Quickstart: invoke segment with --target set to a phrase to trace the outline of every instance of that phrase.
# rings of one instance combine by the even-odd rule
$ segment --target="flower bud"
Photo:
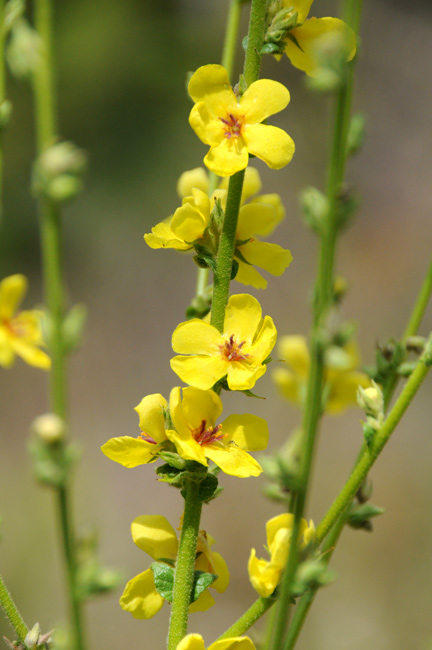
[[[25,638],[24,642],[26,647],[30,650],[37,648],[38,642],[40,635],[41,629],[39,623],[36,623],[28,633]]]
[[[41,39],[35,30],[23,19],[18,19],[13,27],[9,44],[6,53],[9,66],[12,72],[15,76],[20,78],[29,76],[34,73],[40,61]]]
[[[47,413],[36,418],[32,425],[32,429],[39,439],[48,444],[53,445],[63,440],[65,436],[66,430],[65,423],[60,417],[53,413]]]
[[[378,421],[382,420],[384,412],[384,400],[382,391],[376,382],[372,381],[372,386],[365,388],[358,386],[357,399],[359,405],[365,412],[368,417],[371,417]]]
[[[349,126],[348,134],[347,139],[347,155],[349,156],[354,154],[358,152],[362,147],[364,143],[366,135],[365,130],[365,117],[363,113],[356,113],[351,119]]]
[[[300,204],[303,212],[304,220],[308,226],[317,232],[321,232],[322,230],[328,215],[328,201],[325,195],[316,188],[314,187],[308,187],[300,193]]]

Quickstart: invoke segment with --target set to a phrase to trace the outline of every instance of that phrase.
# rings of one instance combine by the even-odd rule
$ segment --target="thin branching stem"
[[[42,258],[46,302],[50,319],[50,337],[49,344],[52,360],[52,368],[50,380],[51,410],[65,421],[67,415],[66,356],[63,338],[63,325],[65,296],[62,266],[62,244],[61,217],[59,205],[48,198],[40,198],[40,219]],[[34,89],[36,120],[36,134],[38,155],[42,154],[47,148],[53,144],[57,133],[57,123],[55,105],[54,80],[52,46],[53,20],[51,0],[35,0],[35,27],[41,39],[42,44],[40,61],[34,74]],[[69,487],[66,480],[65,484],[58,488],[56,493],[59,525],[66,567],[71,622],[76,650],[84,650],[82,607],[77,588],[77,568],[75,542],[71,513]]]

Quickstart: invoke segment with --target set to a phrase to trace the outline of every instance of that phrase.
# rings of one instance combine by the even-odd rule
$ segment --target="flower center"
[[[207,421],[203,418],[199,427],[193,430],[192,431],[192,435],[196,442],[201,446],[215,442],[220,441],[228,435],[220,432],[222,425],[220,424],[215,427],[207,427]]]
[[[219,348],[223,357],[228,361],[239,361],[246,360],[250,355],[246,353],[242,353],[241,349],[245,342],[237,343],[234,338],[234,335],[231,335],[229,339],[225,341],[224,346],[220,345]]]
[[[244,116],[236,117],[231,113],[227,113],[227,117],[225,118],[219,117],[224,126],[225,138],[231,139],[232,137],[237,138],[240,136],[244,125]]]

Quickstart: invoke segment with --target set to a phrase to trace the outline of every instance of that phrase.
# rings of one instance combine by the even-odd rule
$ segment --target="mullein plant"
[[[341,305],[347,285],[333,273],[338,236],[354,214],[356,200],[343,189],[346,159],[361,146],[361,118],[351,118],[350,107],[362,0],[344,0],[344,18],[313,18],[312,0],[252,0],[243,74],[233,83],[233,58],[242,0],[231,0],[222,64],[204,64],[191,75],[187,89],[193,104],[188,123],[207,148],[203,166],[181,173],[177,188],[182,204],[143,237],[151,249],[167,248],[190,256],[198,267],[197,294],[173,333],[171,369],[186,386],[175,386],[165,398],[160,392],[144,396],[135,409],[139,419],[139,434],[112,437],[101,447],[104,455],[128,469],[151,464],[159,481],[179,490],[185,502],[177,530],[157,511],[138,514],[131,525],[132,541],[154,561],[126,584],[119,605],[136,619],[150,619],[165,606],[172,608],[166,648],[174,650],[254,650],[255,644],[244,634],[273,606],[274,612],[260,646],[265,650],[289,650],[294,647],[317,591],[334,578],[327,565],[345,525],[368,530],[381,509],[371,504],[368,474],[432,365],[432,341],[415,336],[432,290],[432,265],[401,340],[378,350],[376,365],[361,372],[352,323],[343,320]],[[98,565],[92,540],[87,543],[87,557],[80,562],[68,504],[70,467],[75,454],[66,440],[66,356],[78,343],[83,317],[79,307],[65,316],[61,267],[60,206],[79,192],[85,157],[72,143],[57,141],[51,79],[51,8],[49,0],[35,2],[36,31],[25,21],[22,2],[8,2],[9,57],[11,68],[33,80],[38,111],[38,157],[34,168],[33,189],[40,201],[47,310],[17,312],[26,288],[25,277],[16,273],[0,283],[0,365],[9,368],[18,354],[29,364],[52,372],[52,413],[35,420],[33,448],[39,479],[56,490],[60,500],[73,632],[69,647],[78,650],[85,648],[81,606],[87,596],[113,587],[116,578]],[[299,335],[282,335],[276,349],[277,329],[270,315],[264,315],[258,299],[244,292],[245,285],[264,290],[269,276],[282,276],[292,261],[291,251],[267,240],[286,215],[279,195],[263,193],[258,169],[249,165],[251,157],[263,161],[270,169],[281,170],[290,163],[296,147],[287,132],[271,124],[271,116],[287,108],[291,94],[280,82],[259,78],[262,55],[270,55],[284,66],[285,54],[295,67],[306,73],[311,89],[328,92],[334,99],[334,125],[326,191],[308,187],[300,196],[306,223],[319,237],[319,257],[309,340]],[[247,568],[257,599],[246,612],[209,646],[198,633],[188,633],[188,615],[217,605],[211,591],[223,593],[229,584],[229,561],[213,549],[217,542],[200,526],[202,507],[218,497],[220,472],[239,478],[257,477],[264,471],[271,482],[266,492],[281,505],[282,512],[266,522],[267,545],[264,558],[252,547]],[[316,438],[323,415],[340,413],[357,401],[365,413],[364,440],[355,465],[342,489],[318,526],[305,517]],[[302,421],[282,449],[270,455],[253,456],[267,448],[272,435],[265,420],[252,412],[222,416],[224,394],[235,391],[251,397],[274,355],[281,361],[271,372],[280,394],[301,409]],[[50,642],[50,633],[42,634],[37,624],[29,632],[1,579],[0,600],[18,638],[12,648],[41,648]],[[392,409],[388,405],[401,375],[409,377]],[[231,281],[242,284],[242,292],[231,293]],[[407,361],[409,351],[419,356],[414,363]]]

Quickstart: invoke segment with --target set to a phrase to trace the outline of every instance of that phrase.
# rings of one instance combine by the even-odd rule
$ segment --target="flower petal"
[[[166,435],[174,444],[178,453],[183,459],[195,461],[205,466],[208,466],[204,452],[202,448],[190,434],[189,437],[179,435],[178,431],[172,430],[167,430]]]
[[[225,561],[220,554],[216,552],[212,552],[212,559],[214,566],[215,572],[218,576],[217,580],[210,586],[219,593],[223,593],[228,586],[230,578],[229,570]]]
[[[282,84],[276,81],[267,79],[261,79],[252,83],[247,89],[240,99],[240,109],[245,112],[245,119],[248,124],[260,123],[270,116],[283,110],[288,104],[290,100],[290,94],[287,88]]]
[[[229,363],[220,357],[216,357],[199,355],[193,356],[177,356],[171,359],[170,364],[172,369],[180,378],[183,381],[191,386],[205,390],[209,389],[228,372]]]
[[[235,280],[245,285],[250,285],[258,289],[265,289],[268,283],[257,270],[251,265],[247,264],[236,258],[239,263],[238,271],[235,277]]]
[[[252,548],[248,563],[248,571],[250,580],[253,587],[261,597],[266,598],[270,596],[278,585],[281,573],[281,570],[274,566],[266,560],[257,558],[255,549]]]
[[[23,298],[27,290],[27,280],[25,276],[21,274],[16,274],[7,277],[0,282],[0,319],[7,320],[11,318],[17,309]]]
[[[209,183],[208,176],[205,169],[200,167],[183,172],[177,181],[177,192],[180,197],[183,198],[191,195],[193,188],[197,188],[208,194]]]
[[[241,241],[252,237],[259,234],[261,230],[270,231],[274,228],[278,216],[273,206],[268,204],[260,203],[250,203],[240,207],[237,228],[236,239]]]
[[[227,380],[230,390],[250,390],[254,386],[256,382],[266,371],[267,367],[266,365],[262,365],[252,368],[243,364],[237,363],[232,363],[228,369]]]
[[[162,442],[166,440],[165,431],[164,409],[167,407],[167,400],[160,394],[152,394],[143,398],[139,404],[133,409],[139,414],[139,425],[144,434],[150,437],[157,442]]]
[[[262,468],[256,460],[246,452],[234,445],[227,447],[214,443],[203,446],[205,455],[218,465],[224,473],[242,478],[253,476],[258,476],[262,473]]]
[[[221,414],[223,409],[222,402],[219,396],[212,390],[202,390],[191,387],[183,388],[183,400],[181,405],[185,420],[188,424],[189,430],[197,428],[201,424],[202,420],[206,420],[208,426],[214,426]],[[176,418],[178,410],[172,414],[174,424],[176,427]]]
[[[131,531],[133,540],[138,547],[156,560],[164,558],[175,559],[177,554],[178,546],[177,536],[175,531],[164,516],[158,515],[143,515],[134,519],[131,526]]]
[[[223,123],[218,119],[211,115],[207,109],[207,105],[202,102],[194,105],[189,115],[189,124],[203,143],[211,145],[216,145],[224,139],[224,134]]]
[[[119,602],[122,609],[131,613],[134,618],[139,619],[148,619],[154,616],[162,607],[165,601],[159,594],[156,589],[154,582],[153,572],[149,568],[128,582],[122,595]]]
[[[217,354],[219,351],[219,346],[224,344],[223,339],[219,331],[208,323],[204,322],[199,319],[192,319],[178,325],[175,330],[172,337],[172,345],[174,352],[181,354]]]
[[[350,406],[357,404],[357,393],[359,385],[365,388],[370,386],[370,379],[366,374],[359,371],[338,372],[330,384],[330,392],[328,400],[325,405],[325,411],[332,414],[336,414],[340,413]]]
[[[46,353],[38,348],[34,344],[17,337],[14,337],[11,341],[11,346],[15,353],[19,355],[24,361],[30,365],[46,370],[51,369],[51,359]]]
[[[310,11],[310,8],[314,0],[283,0],[282,7],[292,7],[294,12],[298,12],[298,23],[303,23],[306,19]]]
[[[280,169],[289,163],[293,156],[295,149],[294,143],[290,136],[280,128],[273,126],[261,124],[246,124],[244,130],[243,137],[246,143],[249,153],[253,154],[264,161],[271,169]]]
[[[223,137],[220,142],[212,146],[204,159],[205,165],[213,172],[220,176],[230,176],[246,168],[248,163],[249,158],[248,149],[243,138],[239,137],[227,138]],[[208,144],[212,144],[210,141]]]
[[[292,261],[292,257],[291,253],[288,249],[284,249],[277,244],[257,241],[252,241],[240,247],[240,251],[244,257],[246,261],[265,270],[273,275],[278,276],[282,275]]]
[[[100,449],[109,459],[119,463],[126,468],[133,468],[140,465],[150,463],[155,461],[157,457],[157,446],[153,444],[140,439],[127,436],[122,436],[109,439]]]
[[[186,244],[183,240],[179,239],[173,232],[171,226],[171,217],[158,224],[152,228],[152,232],[144,234],[144,240],[151,249],[168,248],[172,248],[178,250],[188,250],[191,248],[191,244]]]
[[[234,637],[217,641],[213,643],[209,646],[208,650],[255,650],[255,646],[251,640],[247,637]]]
[[[280,197],[276,192],[271,194],[265,194],[258,196],[251,200],[252,205],[258,204],[272,205],[276,213],[276,218],[272,224],[267,228],[263,223],[258,230],[255,231],[255,234],[261,236],[268,236],[273,232],[275,228],[285,217],[285,210]]]
[[[282,396],[288,400],[296,404],[301,405],[303,402],[303,392],[304,384],[300,382],[294,373],[284,368],[276,368],[272,374],[273,379]]]
[[[248,294],[237,294],[230,297],[228,304],[225,310],[224,331],[224,337],[229,338],[233,333],[240,344],[243,340],[250,344],[254,338],[262,316],[262,309],[257,299]]]
[[[202,191],[197,189],[193,189],[193,202],[189,202],[185,198],[182,206],[176,210],[171,220],[171,228],[175,236],[186,242],[192,242],[202,237],[207,226],[208,226],[210,217],[210,202],[208,196]]]
[[[241,449],[248,451],[258,451],[267,448],[269,435],[268,425],[265,419],[251,414],[244,414],[242,415],[231,415],[223,422],[222,431],[229,434],[231,440]]]
[[[176,649],[177,650],[205,650],[204,642],[200,634],[189,634],[182,639]]]
[[[341,20],[336,18],[327,17],[323,18],[312,18],[308,20],[302,25],[291,31],[298,44],[288,38],[285,47],[285,52],[294,66],[312,76],[316,76],[319,66],[319,62],[317,55],[320,45],[324,45],[323,38],[331,38],[332,36],[340,42],[343,49],[346,53],[346,60],[349,61],[354,57],[356,50],[356,41],[354,32],[348,25]]]
[[[277,331],[271,316],[265,316],[251,348],[251,352],[253,356],[255,363],[260,363],[266,359],[270,354],[276,342],[277,336]]]
[[[204,100],[210,95],[226,92],[232,92],[231,86],[229,82],[227,70],[222,66],[217,64],[210,64],[199,67],[192,76],[189,82],[188,89],[189,94],[196,103]]]
[[[244,183],[243,184],[241,200],[241,204],[245,203],[250,197],[258,193],[261,189],[262,185],[259,173],[257,169],[250,166],[248,166],[245,171]],[[229,178],[223,178],[218,188],[228,190],[229,182]]]
[[[189,606],[189,612],[192,613],[199,611],[206,611],[212,607],[216,603],[213,597],[210,593],[208,589],[205,589],[200,595],[196,601]]]
[[[291,335],[289,336],[284,336],[280,339],[279,350],[283,360],[286,362],[299,377],[305,380],[308,376],[310,365],[310,355],[305,337],[300,335]]]

